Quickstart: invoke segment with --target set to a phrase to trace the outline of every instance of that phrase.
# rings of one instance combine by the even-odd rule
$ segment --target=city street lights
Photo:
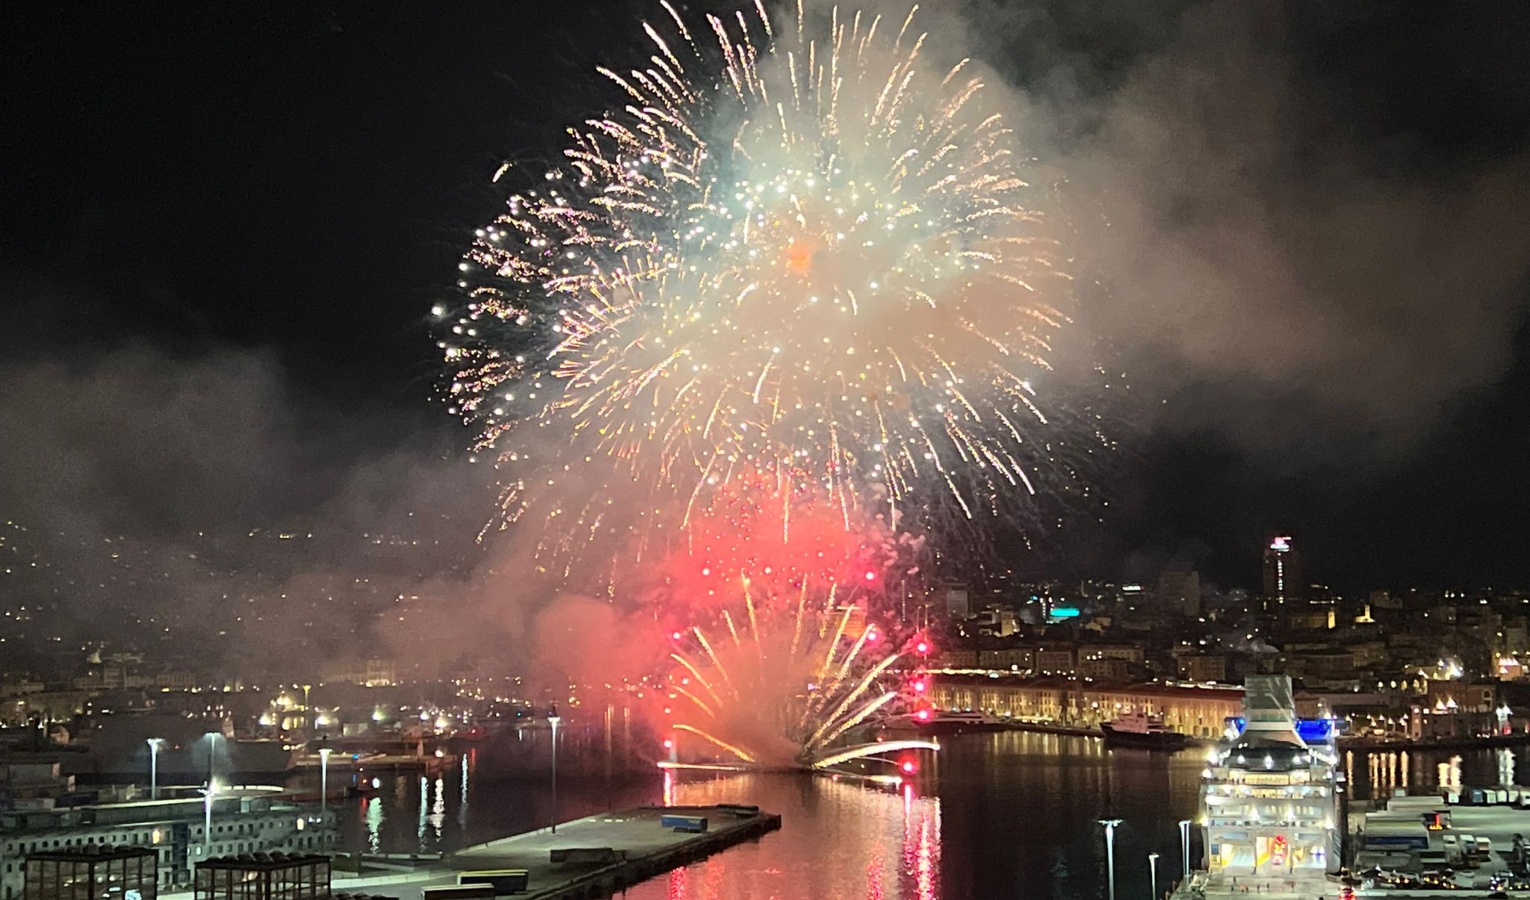
[[[158,738],[150,738],[146,739],[151,751],[151,800],[157,799],[157,756],[164,739]]]
[[[1151,852],[1147,855],[1150,866],[1150,872],[1151,900],[1159,900],[1156,884],[1156,866],[1159,855],[1157,852]]]
[[[1188,879],[1191,871],[1190,864],[1189,835],[1189,829],[1192,822],[1188,819],[1178,821],[1180,830],[1182,846],[1182,879]]]
[[[547,717],[551,727],[552,743],[552,777],[551,781],[552,793],[552,833],[556,834],[558,813],[557,796],[557,743],[558,727],[561,720],[555,711]]]
[[[321,853],[327,851],[327,800],[328,796],[327,787],[327,766],[329,757],[332,752],[332,748],[325,746],[318,750],[321,760],[321,808],[320,831]]]
[[[1121,823],[1122,819],[1102,819],[1098,822],[1105,827],[1105,839],[1107,854],[1108,900],[1115,900],[1113,840],[1115,827]]]

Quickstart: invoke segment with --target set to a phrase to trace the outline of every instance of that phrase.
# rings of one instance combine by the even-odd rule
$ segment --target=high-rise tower
[[[1298,603],[1305,597],[1305,585],[1303,581],[1300,554],[1294,547],[1290,535],[1277,534],[1271,536],[1264,550],[1263,561],[1263,596],[1268,610],[1273,611],[1284,607],[1291,603]]]

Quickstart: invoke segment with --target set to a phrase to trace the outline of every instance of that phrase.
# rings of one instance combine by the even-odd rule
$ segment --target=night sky
[[[945,53],[968,52],[993,67],[1035,155],[1070,180],[1066,214],[1080,235],[1073,252],[1097,354],[1131,386],[1108,427],[1122,447],[1099,477],[1111,504],[1102,521],[1070,524],[1049,566],[1059,576],[1151,577],[1160,566],[1194,564],[1226,587],[1257,585],[1260,541],[1273,528],[1294,532],[1311,577],[1340,587],[1530,585],[1530,329],[1530,4],[1478,4],[999,2],[936,2]],[[646,2],[579,0],[555,4],[501,1],[472,4],[201,4],[171,11],[158,5],[10,4],[0,13],[0,377],[0,509],[38,521],[71,509],[75,526],[163,535],[200,527],[242,528],[332,509],[367,477],[377,505],[444,503],[456,493],[400,487],[414,458],[439,482],[469,439],[435,399],[441,371],[426,312],[452,289],[457,257],[502,199],[489,179],[501,161],[550,158],[565,125],[598,111],[612,95],[591,73],[600,61],[634,62]]]

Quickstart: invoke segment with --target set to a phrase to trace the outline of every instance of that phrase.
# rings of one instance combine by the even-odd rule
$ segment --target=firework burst
[[[904,644],[889,598],[908,591],[909,577],[918,575],[923,542],[872,518],[847,531],[836,508],[805,497],[790,505],[794,524],[788,529],[768,484],[742,480],[720,489],[693,520],[685,542],[645,568],[649,586],[634,592],[642,616],[660,624],[665,644],[660,708],[654,709],[656,724],[671,735],[672,748],[686,747],[684,758],[718,757],[732,764],[820,768],[900,748],[883,743],[855,740],[873,734],[886,718],[922,701],[922,682],[909,679],[912,663],[899,648]]]
[[[463,308],[435,310],[448,331],[441,343],[454,370],[451,409],[481,430],[477,450],[494,455],[505,472],[502,523],[543,516],[556,551],[637,526],[683,533],[714,492],[742,479],[772,481],[783,508],[805,491],[828,499],[848,527],[858,509],[882,508],[900,516],[917,502],[947,504],[968,518],[1074,477],[1038,395],[1054,336],[1066,324],[1069,293],[1058,250],[1037,209],[1045,203],[1001,118],[984,101],[981,80],[965,62],[943,72],[927,66],[912,11],[901,21],[838,11],[819,22],[797,8],[790,22],[773,22],[762,5],[690,25],[665,1],[663,27],[643,25],[653,51],[644,67],[603,73],[620,93],[619,107],[570,131],[570,145],[537,186],[512,195],[505,213],[481,231],[462,263]]]
[[[739,587],[739,609],[721,608],[715,625],[673,631],[664,713],[672,733],[671,744],[678,762],[683,737],[706,754],[743,766],[792,766],[826,770],[855,759],[880,758],[889,753],[915,748],[938,749],[929,741],[852,740],[869,734],[891,714],[910,704],[911,681],[896,667],[907,662],[885,628],[868,620],[866,605],[836,601],[855,593],[833,582],[816,585],[804,581],[794,597],[757,596],[747,577]]]

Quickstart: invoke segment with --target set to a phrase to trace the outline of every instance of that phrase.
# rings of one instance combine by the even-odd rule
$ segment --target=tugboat
[[[1168,751],[1183,749],[1190,744],[1188,737],[1165,727],[1162,716],[1153,716],[1141,711],[1133,711],[1121,715],[1112,721],[1100,723],[1106,747],[1115,746]]]

